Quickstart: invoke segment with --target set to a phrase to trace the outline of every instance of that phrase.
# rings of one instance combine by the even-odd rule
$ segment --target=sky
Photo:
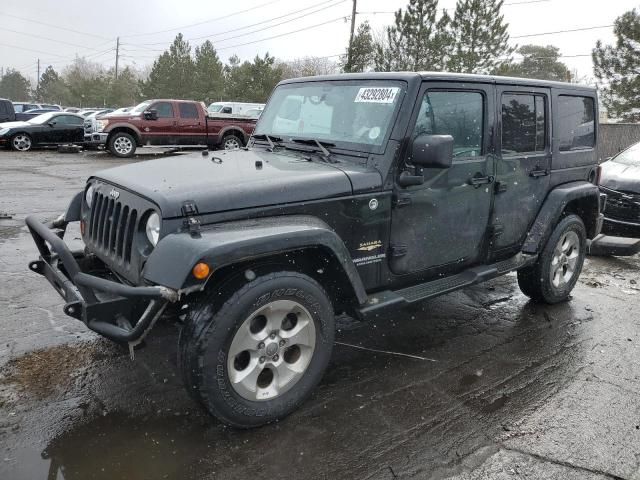
[[[120,64],[141,67],[149,64],[167,47],[180,31],[194,47],[209,38],[224,61],[234,54],[245,60],[267,52],[285,61],[306,56],[330,57],[336,61],[348,43],[352,0],[180,0],[110,0],[106,2],[71,0],[3,0],[0,15],[0,68],[15,68],[35,80],[38,57],[43,71],[48,64],[61,71],[77,54],[110,67],[115,63],[116,38],[120,37]],[[504,12],[513,44],[552,44],[560,48],[565,63],[582,77],[592,77],[591,50],[598,39],[606,43],[614,43],[612,25],[616,17],[633,8],[640,8],[640,0],[505,0]],[[406,6],[407,0],[357,0],[356,26],[367,19],[377,33],[393,21],[393,11]],[[439,8],[453,12],[457,0],[439,0]],[[539,35],[547,33],[589,27],[605,27],[582,31]]]

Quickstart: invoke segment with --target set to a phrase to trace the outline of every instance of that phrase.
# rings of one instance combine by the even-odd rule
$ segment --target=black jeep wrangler
[[[318,383],[330,359],[334,337],[334,315],[343,312],[363,318],[459,289],[516,270],[521,291],[536,301],[555,303],[567,299],[580,274],[588,241],[600,232],[605,197],[598,190],[597,101],[595,89],[560,83],[456,74],[368,73],[295,79],[281,82],[273,92],[248,146],[238,151],[204,152],[122,166],[93,175],[59,219],[46,226],[31,216],[26,220],[41,255],[28,268],[45,276],[66,301],[63,311],[109,339],[135,346],[147,335],[166,307],[183,308],[186,315],[179,339],[179,361],[187,388],[219,419],[237,427],[252,427],[280,419],[300,405]],[[62,239],[67,223],[78,221],[86,249],[71,252]]]

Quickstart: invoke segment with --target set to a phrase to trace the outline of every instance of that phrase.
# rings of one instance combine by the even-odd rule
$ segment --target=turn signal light
[[[195,265],[192,270],[193,275],[196,279],[201,280],[206,279],[209,275],[210,271],[210,267],[205,263],[202,263],[202,262]]]
[[[80,231],[82,236],[84,236],[85,232],[85,222],[86,221],[82,220],[80,222]]]

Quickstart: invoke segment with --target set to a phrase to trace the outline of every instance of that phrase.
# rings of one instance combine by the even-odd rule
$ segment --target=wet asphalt
[[[13,218],[0,220],[0,479],[6,480],[323,478],[386,479],[402,478],[507,479],[640,479],[640,258],[589,258],[571,301],[555,306],[533,305],[519,291],[513,274],[400,311],[367,324],[341,317],[333,358],[321,385],[301,409],[279,423],[251,431],[237,431],[223,426],[206,414],[184,391],[176,368],[176,343],[179,325],[169,320],[161,323],[132,362],[127,351],[91,333],[81,323],[62,314],[63,302],[44,279],[27,270],[27,263],[38,255],[23,222],[26,215],[35,213],[45,220],[55,218],[94,171],[124,163],[101,153],[61,154],[51,150],[22,154],[0,151],[0,212]],[[78,246],[79,232],[71,228],[66,237]]]

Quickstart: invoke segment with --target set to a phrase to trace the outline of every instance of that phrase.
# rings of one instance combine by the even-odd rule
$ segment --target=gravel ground
[[[14,480],[246,478],[330,478],[579,479],[640,479],[640,258],[589,258],[571,301],[555,306],[534,305],[519,292],[514,274],[412,307],[369,324],[341,317],[332,364],[315,394],[300,410],[279,423],[249,432],[226,428],[202,411],[184,392],[175,365],[178,325],[167,321],[158,326],[132,363],[127,351],[91,333],[80,323],[62,314],[62,300],[42,277],[27,271],[27,262],[38,254],[24,224],[25,215],[36,213],[44,219],[55,218],[92,172],[124,163],[102,153],[64,154],[46,150],[22,154],[1,151],[0,211],[13,217],[0,220],[0,335],[0,478]],[[79,233],[71,228],[67,237],[77,245]]]

